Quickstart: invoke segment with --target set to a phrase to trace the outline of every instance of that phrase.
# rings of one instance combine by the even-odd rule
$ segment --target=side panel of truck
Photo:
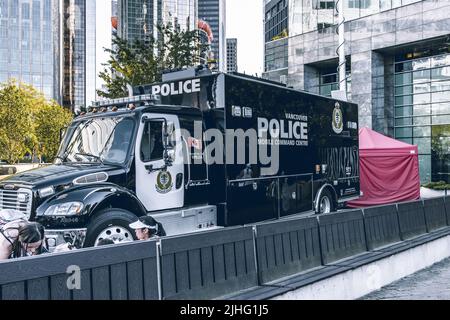
[[[359,192],[357,106],[355,105],[259,82],[232,76],[225,76],[226,107],[226,129],[243,130],[256,129],[258,144],[258,157],[261,157],[261,148],[271,149],[274,144],[279,144],[279,152],[278,164],[270,164],[277,171],[267,175],[262,170],[265,166],[260,163],[253,164],[247,154],[245,163],[238,164],[235,158],[232,165],[226,165],[226,177],[229,182],[227,188],[227,209],[225,222],[229,225],[248,223],[276,218],[314,209],[313,202],[319,189],[326,184],[332,186],[336,193],[336,201],[345,196],[357,196]],[[333,118],[337,107],[341,112],[342,127],[333,129]],[[267,127],[274,132],[265,138],[262,134]],[[277,138],[276,129],[280,130]]]

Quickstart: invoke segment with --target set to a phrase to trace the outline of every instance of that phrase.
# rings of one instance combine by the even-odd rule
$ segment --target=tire
[[[331,193],[328,189],[324,189],[326,190],[323,190],[318,201],[319,201],[318,209],[317,214],[329,213],[335,211],[335,207],[332,194]]]
[[[129,224],[137,220],[137,216],[130,212],[122,209],[109,208],[100,211],[95,215],[87,227],[87,232],[84,247],[89,247],[96,246],[98,241],[102,239],[108,238],[114,241],[115,243],[126,242],[137,240],[134,230],[129,227]]]

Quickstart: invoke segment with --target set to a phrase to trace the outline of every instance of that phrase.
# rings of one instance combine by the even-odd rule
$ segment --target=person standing
[[[166,235],[165,231],[161,223],[157,222],[153,217],[149,216],[143,216],[136,221],[130,224],[130,228],[134,229],[138,240],[147,240],[156,237],[160,237]]]

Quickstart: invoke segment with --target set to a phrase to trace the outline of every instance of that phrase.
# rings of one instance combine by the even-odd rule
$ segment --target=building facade
[[[238,72],[237,55],[237,39],[235,38],[228,38],[230,39],[226,39],[227,47],[227,66],[226,71],[229,73],[234,72]]]
[[[69,108],[73,111],[78,111],[82,108],[88,106],[95,100],[96,78],[96,1],[82,0],[63,0],[63,15],[62,22],[63,44],[63,96],[62,102],[63,106]]]
[[[198,18],[208,23],[211,28],[213,35],[211,46],[213,57],[216,61],[216,66],[219,71],[224,71],[226,64],[226,0],[198,0]]]
[[[264,52],[264,70],[263,77],[267,79],[284,83],[287,83],[288,67],[288,43],[289,27],[288,23],[289,19],[289,0],[265,0],[264,7],[264,41],[265,45]]]
[[[158,34],[156,25],[161,24],[166,24],[179,25],[182,30],[194,30],[196,25],[197,17],[197,0],[118,0],[117,8],[118,12],[118,36],[132,41],[137,40],[145,41],[151,37],[158,39]]]
[[[0,0],[0,83],[13,78],[19,81],[32,85],[38,90],[44,93],[45,97],[60,101],[61,97],[60,83],[60,74],[61,70],[60,63],[60,19],[59,12],[61,3],[57,0]]]
[[[345,51],[347,63],[348,98],[359,105],[359,127],[366,126],[407,143],[418,145],[421,182],[444,180],[449,180],[450,168],[450,21],[450,1],[444,0],[344,0],[345,26]],[[337,88],[339,80],[336,70],[338,62],[336,51],[338,40],[335,30],[338,16],[334,14],[334,1],[290,0],[289,12],[288,71],[288,84],[293,87],[327,95]]]

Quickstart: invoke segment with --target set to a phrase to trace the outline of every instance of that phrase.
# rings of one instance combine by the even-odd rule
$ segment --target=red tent
[[[370,129],[362,127],[359,131],[360,183],[362,194],[359,200],[348,202],[348,206],[353,207],[362,207],[419,199],[420,197],[420,183],[418,159],[418,150],[417,146],[408,144],[385,136]]]

